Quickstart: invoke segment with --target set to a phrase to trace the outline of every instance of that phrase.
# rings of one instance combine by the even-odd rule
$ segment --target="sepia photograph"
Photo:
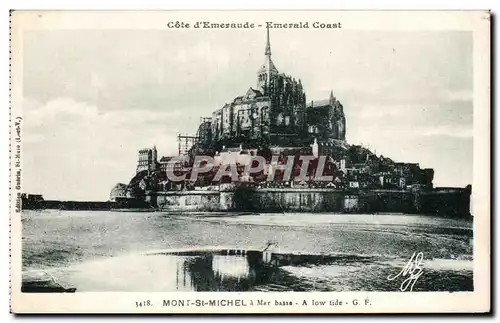
[[[468,311],[465,297],[474,297],[470,311],[489,310],[489,12],[302,12],[298,11],[228,12],[205,11],[177,12],[88,12],[15,11],[11,12],[11,185],[12,297],[21,312],[39,311],[34,299],[64,299],[67,304],[55,312],[83,311],[106,312],[106,304],[78,305],[74,296],[91,298],[95,295],[146,295],[130,298],[127,311],[242,311],[375,312],[378,291],[395,298],[419,297],[413,308],[425,312],[426,294],[449,298],[450,308]],[[413,23],[428,17],[428,27]],[[109,305],[109,311],[123,311],[123,307]],[[407,15],[407,27],[396,26]],[[461,305],[451,299],[464,296]]]

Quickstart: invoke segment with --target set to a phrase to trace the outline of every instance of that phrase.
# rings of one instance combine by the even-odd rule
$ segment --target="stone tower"
[[[158,159],[156,158],[158,157],[157,154],[157,149],[155,144],[152,151],[152,165],[150,167],[152,171],[156,170],[157,162]]]
[[[147,148],[139,150],[139,158],[136,170],[137,174],[141,171],[147,170],[151,172],[151,171],[155,171],[157,167],[157,150],[155,145],[153,149]]]

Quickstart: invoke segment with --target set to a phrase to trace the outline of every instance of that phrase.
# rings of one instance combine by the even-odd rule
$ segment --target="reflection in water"
[[[59,283],[75,288],[77,292],[94,291],[139,291],[143,292],[202,291],[246,291],[251,290],[255,287],[279,279],[285,272],[270,263],[270,255],[263,256],[262,252],[256,251],[246,251],[217,250],[213,251],[190,251],[163,253],[135,254],[85,262],[74,266],[54,268],[49,271]]]
[[[385,277],[399,267],[382,262],[382,258],[374,256],[348,255],[332,255],[288,254],[247,250],[217,250],[219,251],[189,252],[183,252],[155,255],[165,257],[175,257],[178,261],[176,285],[176,290],[205,291],[334,291],[359,290],[392,291],[396,289]],[[426,276],[421,279],[420,290],[472,290],[471,272],[442,271],[438,272],[426,269]],[[434,285],[436,275],[446,277],[445,281]],[[449,284],[450,280],[457,281],[456,284]]]
[[[348,291],[360,290],[369,291],[393,291],[398,289],[400,285],[386,280],[387,275],[402,270],[399,261],[388,261],[387,257],[352,255],[330,255],[290,254],[243,250],[223,250],[185,251],[142,254],[136,254],[86,262],[75,266],[58,268],[51,271],[51,275],[61,284],[79,292],[94,291],[172,292],[177,291]],[[473,290],[472,281],[472,271],[465,266],[468,262],[454,262],[460,268],[445,268],[442,263],[436,268],[427,267],[414,290],[451,291]],[[46,285],[30,284],[32,292],[38,292]],[[61,292],[54,288],[52,292]]]
[[[242,256],[232,256],[213,255],[212,258],[212,268],[215,274],[221,276],[221,280],[225,276],[238,278],[248,278],[250,275],[250,266],[246,257]]]
[[[210,253],[204,253],[190,256],[185,254],[181,257],[177,257],[183,263],[179,263],[176,272],[176,280],[177,290],[210,291],[248,291],[254,286],[269,282],[279,271],[277,267],[269,265],[270,256],[266,253],[255,251],[241,251],[236,254],[236,252],[223,251],[219,253],[214,252]],[[172,255],[164,255],[168,258]]]

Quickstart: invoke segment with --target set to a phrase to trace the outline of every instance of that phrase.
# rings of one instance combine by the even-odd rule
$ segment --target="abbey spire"
[[[269,32],[269,28],[266,28],[267,34],[267,39],[265,51],[265,55],[270,57],[269,58],[270,60],[271,52],[270,41]]]
[[[271,48],[270,41],[269,28],[267,28],[266,33],[265,59],[264,63],[261,67],[258,72],[258,79],[257,86],[260,91],[264,94],[266,94],[267,88],[272,77],[278,74],[278,71],[275,66],[271,58]]]
[[[336,100],[336,99],[333,93],[333,90],[331,90],[329,101],[329,104],[333,106]]]

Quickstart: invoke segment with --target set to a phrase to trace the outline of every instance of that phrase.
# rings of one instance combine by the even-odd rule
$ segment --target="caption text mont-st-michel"
[[[316,21],[308,22],[310,21],[294,22],[274,22],[256,23],[247,21],[235,22],[224,22],[202,21],[187,22],[185,21],[169,21],[166,25],[167,28],[172,29],[186,28],[205,29],[251,29],[258,28],[281,29],[339,29],[343,27],[341,22],[335,21],[328,22]]]

